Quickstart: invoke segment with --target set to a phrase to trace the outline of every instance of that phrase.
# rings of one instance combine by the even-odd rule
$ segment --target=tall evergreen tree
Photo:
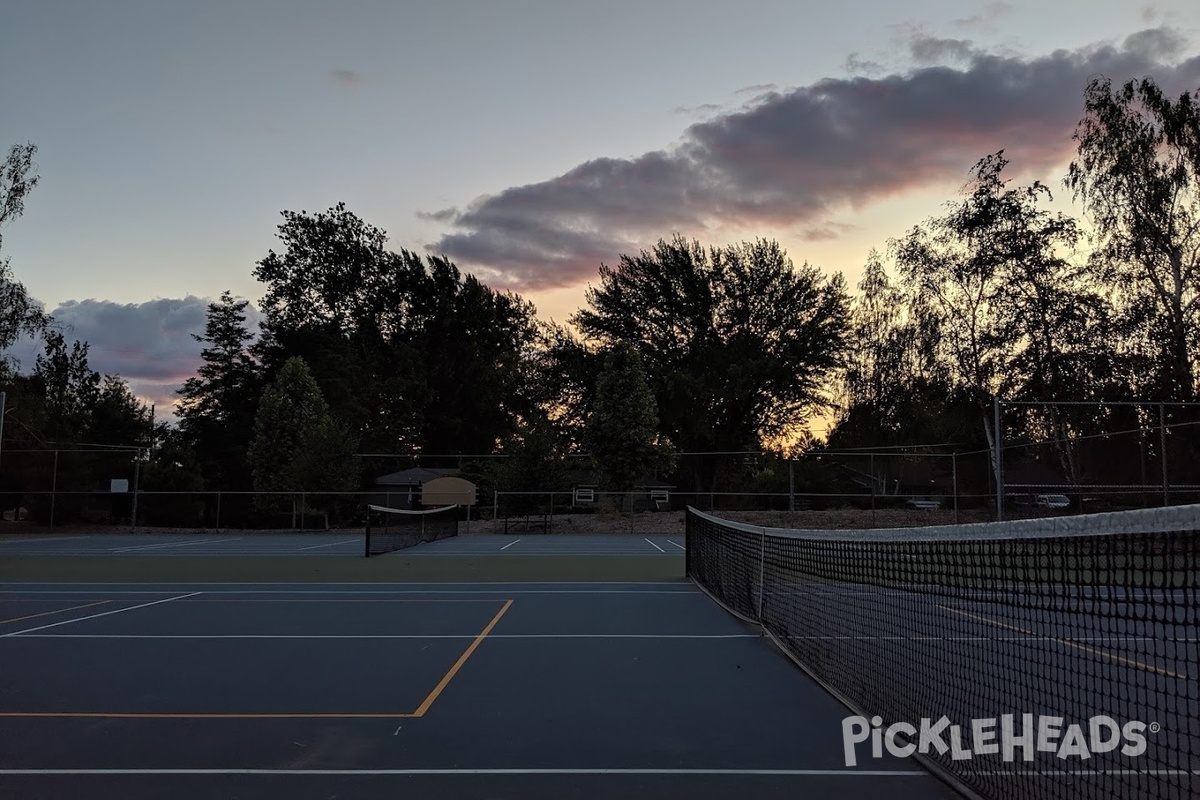
[[[234,298],[230,291],[224,291],[217,302],[209,303],[204,335],[193,334],[193,338],[205,345],[201,353],[202,363],[195,376],[187,380],[178,392],[181,398],[177,412],[182,437],[194,448],[203,473],[213,489],[246,489],[250,483],[250,472],[245,458],[252,434],[259,390],[262,383],[258,366],[250,350],[254,336],[247,324],[248,301]]]
[[[254,435],[248,454],[253,473],[255,490],[262,492],[343,491],[356,488],[357,474],[353,457],[357,442],[344,425],[332,417],[320,390],[303,360],[295,356],[286,362],[275,379],[264,392],[255,418]]]
[[[668,465],[666,450],[660,441],[657,407],[638,352],[624,341],[616,345],[606,359],[604,369],[597,378],[595,400],[588,420],[585,440],[596,465],[602,487],[619,491],[633,490],[639,480],[653,477]]]

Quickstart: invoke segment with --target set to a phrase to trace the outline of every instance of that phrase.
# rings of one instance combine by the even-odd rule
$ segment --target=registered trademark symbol
[[[1161,728],[1160,723],[1154,722],[1149,724],[1148,728],[1149,732],[1154,733],[1158,733]]]

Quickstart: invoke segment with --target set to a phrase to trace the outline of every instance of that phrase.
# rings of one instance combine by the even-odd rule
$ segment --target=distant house
[[[417,467],[383,475],[375,479],[373,489],[369,494],[368,502],[371,504],[400,509],[416,509],[421,507],[421,488],[423,484],[436,479],[455,475],[459,471],[455,469],[430,469]]]

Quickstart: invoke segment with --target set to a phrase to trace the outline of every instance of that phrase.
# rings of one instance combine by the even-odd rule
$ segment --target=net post
[[[365,541],[364,550],[364,557],[369,558],[370,554],[371,524],[371,509],[369,503],[366,508],[364,536]]]

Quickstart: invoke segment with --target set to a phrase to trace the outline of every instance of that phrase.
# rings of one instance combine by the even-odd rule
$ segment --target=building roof
[[[456,474],[459,470],[453,469],[431,469],[417,467],[383,475],[375,479],[375,486],[419,486],[431,480]]]

